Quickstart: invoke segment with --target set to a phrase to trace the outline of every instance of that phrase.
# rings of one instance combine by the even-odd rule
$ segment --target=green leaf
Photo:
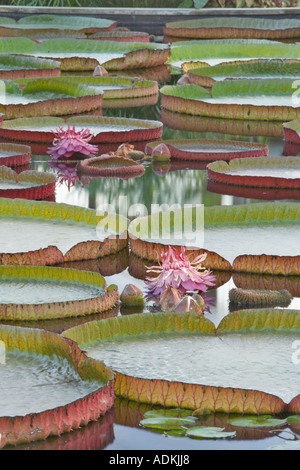
[[[262,415],[260,416],[245,416],[234,418],[230,420],[229,421],[230,424],[234,426],[245,427],[265,428],[266,427],[277,427],[286,424],[286,419],[280,419],[271,417],[273,416],[267,415]]]
[[[235,431],[231,432],[225,432],[224,429],[226,428],[212,427],[200,426],[196,426],[188,429],[186,433],[186,436],[191,438],[198,439],[218,439],[231,438],[235,437],[236,433]]]
[[[180,418],[172,417],[163,416],[159,417],[146,418],[140,421],[140,426],[147,428],[159,430],[169,430],[180,429],[184,426],[194,424],[195,420],[192,418]]]

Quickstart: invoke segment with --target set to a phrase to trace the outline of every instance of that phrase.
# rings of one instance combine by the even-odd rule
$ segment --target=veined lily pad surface
[[[0,54],[0,78],[3,80],[14,80],[27,77],[35,78],[40,77],[47,77],[60,76],[60,62],[52,60],[32,57],[12,55],[7,54]]]
[[[92,322],[64,331],[63,336],[77,341],[80,347],[84,347],[90,357],[99,357],[116,372],[116,395],[128,398],[144,403],[150,403],[196,410],[203,408],[227,413],[264,414],[279,413],[299,407],[299,386],[296,378],[297,372],[291,360],[288,345],[299,336],[299,312],[293,310],[287,316],[283,310],[243,310],[226,316],[216,330],[209,320],[190,314],[180,314],[132,315],[128,317],[108,319],[101,322]],[[277,373],[269,374],[276,354]]]
[[[144,141],[154,139],[161,137],[163,125],[160,121],[137,119],[120,118],[96,116],[75,116],[64,119],[57,117],[52,116],[45,118],[33,118],[15,119],[4,122],[0,127],[0,135],[5,138],[10,140],[38,142],[42,142],[52,144],[53,138],[53,132],[56,128],[61,127],[67,129],[68,125],[73,126],[77,129],[88,128],[93,135],[90,144],[96,144],[106,142],[127,142]]]
[[[75,83],[71,83],[65,80],[59,82],[49,79],[34,79],[27,83],[27,85],[23,88],[14,81],[9,80],[1,82],[0,99],[0,110],[5,115],[5,119],[11,119],[23,117],[67,115],[90,111],[101,107],[103,96],[102,90],[97,87],[87,86]]]
[[[294,80],[290,79],[272,79],[244,80],[242,79],[216,82],[209,93],[205,88],[192,84],[177,86],[165,86],[161,89],[162,101],[162,107],[171,111],[176,112],[217,118],[259,120],[284,121],[295,119],[300,115],[300,106],[293,89]]]
[[[54,174],[47,172],[40,172],[32,170],[24,171],[20,173],[15,172],[13,169],[5,166],[0,166],[0,197],[16,198],[35,199],[37,200],[46,199],[54,194],[56,183],[56,177]]]
[[[279,60],[275,59],[270,59],[268,60],[260,60],[241,62],[236,64],[230,63],[208,67],[192,68],[188,71],[188,77],[191,83],[206,87],[212,87],[215,81],[219,81],[227,79],[256,79],[291,78],[295,80],[299,77],[300,69],[300,61],[293,59],[283,59]]]
[[[145,148],[145,152],[151,155],[156,146],[162,143],[168,147],[171,153],[171,158],[175,160],[202,161],[229,160],[234,158],[251,157],[259,157],[268,154],[268,146],[261,144],[254,144],[246,142],[220,140],[198,139],[189,139],[185,140],[165,140],[147,143]]]
[[[1,440],[0,447],[31,442],[53,436],[57,436],[63,433],[86,425],[91,421],[96,420],[112,407],[115,397],[113,376],[111,370],[105,367],[103,363],[89,359],[73,342],[63,338],[59,335],[42,330],[0,325],[0,338],[5,346],[5,364],[1,365],[0,375],[5,374],[5,380],[1,378],[1,401],[0,424]],[[39,392],[41,381],[44,386],[44,393]]]
[[[182,63],[192,61],[202,61],[209,65],[214,65],[226,62],[259,59],[282,58],[299,59],[300,44],[286,44],[273,41],[253,39],[228,39],[226,42],[226,47],[224,47],[224,41],[217,39],[213,40],[201,40],[177,42],[173,43],[171,47],[171,55],[168,62],[174,66],[181,67]]]
[[[51,265],[69,261],[88,259],[93,259],[110,254],[116,253],[127,246],[127,231],[128,221],[123,217],[115,215],[97,215],[95,210],[72,206],[68,204],[36,201],[26,201],[22,199],[14,199],[9,201],[5,198],[0,198],[1,214],[1,246],[0,250],[1,264],[16,264]],[[15,240],[12,246],[11,240]]]
[[[294,189],[300,189],[300,157],[266,157],[253,161],[253,158],[240,159],[236,159],[228,164],[224,162],[216,162],[208,165],[208,176],[211,180],[223,183],[242,186],[257,187]]]
[[[218,270],[227,270],[271,274],[299,275],[299,253],[297,249],[299,229],[299,208],[297,203],[280,203],[275,205],[271,203],[246,205],[205,207],[203,219],[199,208],[185,208],[178,210],[163,212],[145,217],[140,217],[131,222],[129,226],[130,245],[133,253],[142,258],[155,261],[166,245],[178,246],[183,245],[188,249],[197,253],[207,252],[205,266]]]
[[[33,40],[26,38],[0,38],[0,52],[8,54],[24,54],[44,58],[49,58],[60,61],[62,71],[81,71],[94,70],[97,65],[102,65],[108,70],[122,70],[134,68],[138,68],[158,66],[166,63],[170,55],[170,49],[168,45],[152,43],[127,43],[112,41],[98,41],[86,39],[77,39],[67,38],[46,40],[38,44]]]
[[[247,38],[251,39],[256,38],[278,39],[296,37],[297,39],[300,35],[300,24],[299,20],[283,19],[264,19],[256,18],[234,17],[230,18],[222,17],[214,18],[196,19],[166,23],[164,30],[164,35],[173,37],[194,38],[212,39],[210,38]]]
[[[99,273],[87,273],[81,270],[50,267],[16,266],[2,266],[0,269],[1,273],[0,292],[0,318],[5,321],[28,320],[36,320],[73,317],[100,313],[114,307],[118,301],[119,296],[117,287],[113,285],[108,287],[104,278]]]

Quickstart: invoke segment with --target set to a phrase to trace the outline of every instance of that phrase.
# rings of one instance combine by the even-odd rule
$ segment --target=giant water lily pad
[[[204,264],[212,269],[271,274],[299,275],[300,269],[299,265],[300,259],[298,248],[299,216],[299,207],[297,203],[279,203],[275,205],[270,203],[247,205],[205,207],[203,220],[199,208],[184,208],[180,210],[168,211],[137,218],[130,223],[129,228],[130,244],[132,252],[141,258],[156,261],[167,245],[171,245],[180,249],[181,244],[186,247],[187,252],[202,253],[208,253]]]
[[[194,19],[183,21],[170,22],[166,24],[163,30],[165,35],[173,37],[210,39],[215,38],[237,38],[280,39],[285,38],[300,37],[300,21],[296,19],[295,20],[287,19],[264,19],[258,18],[236,17],[228,18],[221,17],[217,18]]]
[[[231,63],[206,67],[188,69],[188,77],[190,82],[201,86],[208,87],[213,86],[214,82],[227,79],[257,79],[290,78],[295,80],[299,77],[300,67],[300,61],[291,59],[280,59],[271,59],[267,60],[261,60],[242,62],[235,64],[231,64]]]
[[[129,158],[121,156],[107,155],[101,155],[103,156],[89,158],[82,161],[78,163],[77,168],[79,174],[83,174],[88,175],[92,177],[119,177],[123,179],[128,179],[134,177],[142,176],[145,170],[144,166]]]
[[[43,440],[50,436],[58,436],[63,433],[85,426],[91,421],[96,420],[113,406],[114,398],[114,384],[112,371],[106,367],[103,363],[89,359],[79,348],[76,343],[63,338],[59,335],[42,330],[1,325],[0,330],[0,339],[5,348],[5,364],[0,365],[0,375],[5,375],[5,380],[1,380],[1,407],[0,428],[1,438],[0,447],[32,442],[38,440]],[[43,385],[41,392],[41,377],[44,381]]]
[[[76,76],[68,76],[67,78],[65,76],[54,78],[59,83],[66,80],[69,82],[83,86],[87,86],[98,87],[103,93],[103,100],[113,99],[136,98],[146,96],[158,95],[158,85],[156,81],[144,80],[135,78],[131,79],[126,77],[116,76],[111,77],[109,76],[96,77]],[[17,80],[17,84],[25,85],[29,83],[29,80]]]
[[[69,261],[94,259],[120,251],[127,246],[127,231],[128,221],[123,217],[112,214],[96,214],[95,210],[83,208],[62,203],[35,201],[28,201],[21,199],[12,199],[0,198],[1,228],[1,264],[34,265],[52,265]]]
[[[210,132],[229,135],[234,135],[239,137],[244,136],[252,137],[256,136],[275,137],[283,138],[283,133],[282,122],[278,121],[263,121],[244,119],[226,119],[200,116],[183,113],[173,112],[166,109],[161,109],[161,120],[166,127],[177,130],[181,130],[195,132]]]
[[[185,314],[163,313],[125,316],[108,319],[98,322],[91,322],[66,330],[62,335],[75,341],[86,350],[89,356],[95,358],[99,357],[115,371],[116,377],[115,389],[118,396],[144,403],[195,410],[205,409],[216,412],[263,415],[283,413],[288,410],[295,414],[299,406],[299,388],[297,380],[297,371],[291,360],[290,345],[299,338],[300,324],[299,311],[288,311],[275,309],[242,311],[227,315],[216,329],[209,320],[194,314]],[[276,360],[276,371],[269,375],[269,371]]]
[[[6,166],[0,166],[0,197],[15,198],[22,198],[36,200],[46,199],[53,195],[55,191],[56,181],[56,177],[54,174],[47,172],[42,172],[31,170],[25,171],[18,173]]]
[[[120,70],[158,66],[166,63],[170,55],[170,50],[169,45],[153,43],[127,43],[112,41],[98,41],[86,39],[73,39],[67,38],[46,40],[38,44],[31,39],[23,38],[0,38],[0,52],[7,54],[23,54],[60,61],[62,71],[81,71],[94,70],[97,65],[102,65],[108,70]]]
[[[116,27],[116,22],[108,19],[97,18],[74,15],[58,15],[44,14],[42,15],[30,15],[23,17],[16,21],[11,18],[7,22],[6,18],[1,18],[0,23],[0,32],[2,37],[7,35],[11,36],[18,35],[20,30],[22,32],[24,37],[28,37],[27,31],[38,30],[42,31],[53,30],[70,30],[88,33],[94,33],[102,31],[108,31]]]
[[[299,118],[300,112],[300,107],[297,99],[295,99],[294,86],[294,80],[290,79],[268,79],[246,80],[227,80],[215,83],[209,93],[205,88],[192,84],[177,86],[164,86],[161,90],[162,107],[171,111],[175,112],[219,118],[257,120],[286,121]]]
[[[264,157],[254,161],[252,158],[240,159],[236,159],[228,163],[224,162],[214,162],[208,165],[207,171],[209,179],[221,183],[233,185],[252,187],[271,188],[300,189],[300,157]]]
[[[228,39],[224,48],[224,39],[202,40],[176,42],[171,45],[171,55],[168,62],[175,66],[181,67],[183,62],[196,61],[201,61],[206,64],[211,65],[238,60],[268,59],[273,58],[281,59],[286,58],[295,59],[299,59],[300,48],[300,44],[286,44],[273,41],[253,39]]]
[[[41,320],[48,319],[73,317],[93,314],[109,310],[117,304],[119,297],[117,286],[112,285],[107,287],[105,279],[98,273],[87,273],[81,270],[50,267],[16,266],[2,266],[0,269],[1,273],[0,292],[0,316],[2,320],[7,321]]]
[[[246,416],[230,419],[230,424],[234,426],[244,427],[265,428],[282,426],[286,424],[287,423],[286,419],[281,419],[266,415],[261,415],[263,416],[252,417],[254,416]]]
[[[268,146],[261,144],[226,140],[192,139],[180,140],[164,140],[147,143],[144,152],[151,155],[156,146],[162,143],[168,147],[171,153],[171,159],[177,160],[202,161],[230,160],[234,158],[259,157],[268,154]]]
[[[28,164],[30,162],[31,154],[31,147],[27,145],[8,143],[0,143],[0,164],[6,166],[20,166]]]
[[[0,98],[0,111],[5,115],[5,119],[11,119],[23,117],[67,115],[83,112],[87,112],[101,107],[103,96],[102,90],[96,87],[75,83],[71,83],[66,80],[59,81],[54,81],[50,79],[41,79],[36,79],[30,80],[25,87],[18,86],[17,82],[8,80],[1,82]]]
[[[49,77],[60,76],[60,62],[52,60],[33,57],[21,56],[5,54],[0,54],[0,78],[3,80],[14,80],[27,77],[35,78],[40,77]]]
[[[65,119],[52,116],[41,118],[24,118],[9,120],[0,125],[0,135],[7,139],[28,142],[40,142],[52,144],[53,138],[53,132],[56,128],[61,127],[67,130],[69,124],[77,130],[84,128],[88,128],[92,136],[90,143],[93,144],[119,142],[119,143],[151,140],[161,137],[163,125],[160,121],[94,116],[74,116]]]

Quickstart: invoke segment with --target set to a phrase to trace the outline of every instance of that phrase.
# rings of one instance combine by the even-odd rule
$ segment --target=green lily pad
[[[293,416],[288,416],[286,420],[288,422],[286,423],[293,424],[300,424],[300,415],[291,415]]]
[[[214,427],[200,426],[196,426],[188,429],[186,433],[186,436],[191,438],[198,439],[219,439],[230,438],[235,437],[236,433],[235,431],[231,432],[225,432],[224,429],[226,428]]]
[[[147,411],[144,415],[145,418],[173,417],[176,418],[184,418],[188,417],[192,420],[192,411],[178,408],[170,408],[164,409],[155,409]]]
[[[245,427],[253,427],[257,428],[258,427],[262,428],[269,427],[276,427],[284,425],[288,421],[285,419],[280,419],[271,417],[273,416],[267,415],[263,415],[259,416],[246,416],[234,418],[229,421],[230,424],[234,426]]]
[[[191,418],[181,418],[175,417],[162,416],[158,417],[153,417],[144,419],[140,421],[140,426],[151,429],[160,430],[164,431],[165,430],[169,430],[180,429],[184,426],[190,425],[195,423],[195,419]]]

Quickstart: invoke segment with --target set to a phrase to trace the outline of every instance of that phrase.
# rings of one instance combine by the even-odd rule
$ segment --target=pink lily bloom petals
[[[207,254],[200,255],[191,260],[191,255],[187,255],[182,245],[180,254],[176,249],[169,246],[167,250],[163,251],[161,255],[161,263],[157,266],[147,267],[147,276],[145,280],[147,287],[147,292],[148,298],[154,298],[158,297],[170,286],[175,288],[182,294],[195,291],[204,292],[210,287],[214,287],[216,278],[210,270],[201,265],[206,258]]]
[[[85,156],[94,155],[98,152],[98,146],[89,144],[89,142],[93,136],[88,129],[83,129],[79,131],[75,131],[75,126],[71,129],[70,125],[68,125],[68,129],[66,131],[61,127],[55,130],[57,131],[55,133],[53,130],[54,138],[52,143],[52,147],[49,147],[47,154],[51,155],[52,159],[56,160],[60,158],[68,158],[72,157],[75,153],[79,153],[85,155]]]

